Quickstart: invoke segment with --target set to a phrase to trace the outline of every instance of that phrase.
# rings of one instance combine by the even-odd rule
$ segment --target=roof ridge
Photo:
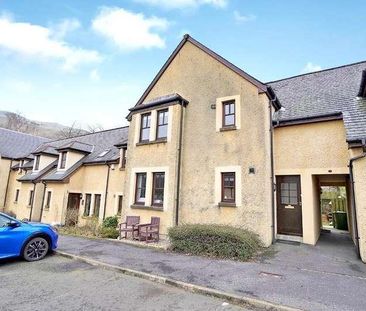
[[[269,81],[264,84],[268,84],[292,79],[300,77],[314,74],[324,72],[338,69],[342,68],[356,65],[364,63],[366,63],[366,60],[362,61],[361,61],[343,65],[338,66],[334,67],[327,68],[320,70],[315,71],[307,73],[300,74],[284,78],[276,80]]]
[[[0,130],[3,130],[16,133],[19,134],[21,134],[34,137],[38,138],[47,139],[49,141],[51,141],[51,139],[43,136],[35,135],[31,134],[18,131],[9,129],[2,127],[0,127]]]
[[[104,132],[112,131],[122,129],[127,128],[130,126],[129,125],[125,126],[119,127],[103,130],[92,133],[87,133],[71,137],[58,139],[52,140],[47,143],[58,142],[64,140],[77,138],[86,136],[91,135],[98,134]]]

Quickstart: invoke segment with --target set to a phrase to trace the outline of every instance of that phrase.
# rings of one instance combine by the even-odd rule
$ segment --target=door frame
[[[303,223],[302,219],[303,215],[302,207],[301,186],[301,175],[297,174],[293,174],[295,175],[276,175],[276,193],[277,191],[276,198],[276,233],[280,235],[284,235],[298,237],[303,237]],[[279,217],[280,215],[279,210],[282,204],[281,203],[281,179],[285,179],[286,178],[295,179],[296,177],[297,188],[298,204],[297,204],[299,211],[298,221],[299,223],[299,227],[297,232],[290,232],[286,231],[286,232],[281,229],[279,225],[280,224]]]

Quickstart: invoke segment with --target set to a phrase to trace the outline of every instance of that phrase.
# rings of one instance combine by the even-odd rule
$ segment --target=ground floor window
[[[222,202],[235,203],[235,172],[224,172],[220,174],[222,175],[221,200]]]
[[[152,193],[153,193],[152,201],[152,205],[158,206],[162,206],[164,201],[164,189],[165,177],[165,173],[163,172],[156,172],[158,173],[153,173],[153,189]]]
[[[136,176],[136,186],[135,203],[138,204],[143,204],[145,203],[146,195],[146,173],[137,173]]]
[[[101,200],[101,195],[99,194],[95,194],[94,197],[94,215],[95,217],[99,217],[100,212]]]
[[[122,195],[118,195],[118,202],[117,211],[117,215],[121,215],[122,211],[123,197]]]
[[[16,189],[15,198],[15,202],[17,203],[19,198],[19,194],[20,190],[18,189]]]
[[[90,215],[91,203],[91,194],[86,194],[85,199],[85,205],[84,212],[84,216],[88,216]]]
[[[33,202],[34,192],[33,190],[30,190],[29,197],[28,205],[31,206]]]
[[[52,192],[51,191],[47,191],[47,195],[45,208],[48,209],[49,209],[51,201]]]

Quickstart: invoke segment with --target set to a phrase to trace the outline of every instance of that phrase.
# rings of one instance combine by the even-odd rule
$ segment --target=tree
[[[69,138],[81,135],[85,133],[85,131],[81,129],[77,122],[75,121],[74,121],[71,126],[67,127],[64,128],[59,131],[57,135],[58,137],[58,138],[62,139]]]
[[[101,131],[105,130],[104,129],[102,125],[97,123],[98,124],[89,124],[87,127],[87,131],[91,133],[95,133]]]
[[[30,120],[23,116],[24,115],[20,112],[5,112],[6,119],[5,128],[12,130],[26,133],[35,135],[37,131],[38,123]]]

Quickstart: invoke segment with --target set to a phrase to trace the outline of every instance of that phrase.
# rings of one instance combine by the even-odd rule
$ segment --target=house
[[[129,127],[80,136],[70,139],[44,143],[32,152],[35,159],[33,167],[20,177],[10,179],[7,208],[46,222],[84,224],[94,215],[101,220],[108,215],[139,215],[142,222],[148,222],[153,215],[161,218],[161,231],[166,234],[169,227],[185,223],[225,224],[250,229],[258,234],[267,247],[278,238],[315,245],[323,227],[320,203],[322,187],[342,187],[346,196],[346,220],[351,237],[362,260],[366,262],[366,62],[362,62],[265,83],[256,79],[186,34],[128,115]],[[33,183],[33,194],[39,203],[29,207],[30,201],[16,204],[17,190]],[[32,190],[28,187],[25,192],[30,199]],[[335,219],[341,215],[333,213]]]
[[[152,216],[160,216],[162,220],[162,230],[181,223],[218,223],[247,228],[256,232],[267,246],[277,239],[285,239],[314,245],[318,240],[322,226],[321,221],[320,196],[322,187],[331,186],[345,187],[347,194],[347,218],[352,238],[364,261],[366,260],[366,175],[365,143],[366,135],[366,61],[267,83],[262,83],[226,60],[191,37],[186,35],[161,69],[127,117],[130,122],[126,170],[125,214],[130,215],[140,215],[145,222]]]
[[[60,140],[46,142],[38,146],[31,152],[34,158],[33,165],[20,172],[16,165],[11,168],[6,210],[15,213],[18,218],[57,224],[77,224],[84,225],[91,219],[96,218],[101,220],[108,216],[120,214],[123,202],[124,180],[124,156],[127,145],[127,127],[113,129]]]
[[[33,164],[33,157],[30,153],[42,143],[49,141],[49,139],[10,130],[2,128],[0,128],[0,211],[3,210],[7,202],[6,199],[6,194],[9,188],[10,167],[16,166],[20,171],[24,170]]]

